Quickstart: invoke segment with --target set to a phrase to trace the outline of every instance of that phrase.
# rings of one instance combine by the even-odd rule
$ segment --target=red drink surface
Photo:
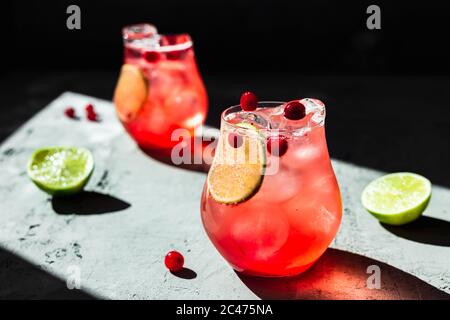
[[[174,130],[182,128],[186,129],[192,134],[195,128],[203,123],[207,112],[207,97],[205,89],[196,65],[191,39],[187,34],[183,34],[170,36],[150,34],[145,34],[144,39],[139,39],[134,32],[125,43],[125,64],[137,66],[145,79],[145,83],[147,87],[146,97],[141,106],[133,117],[125,120],[121,118],[123,125],[136,142],[144,149],[170,148],[178,143],[178,141],[171,141],[171,136]],[[116,101],[116,108],[126,108],[126,106],[118,105]],[[124,34],[126,40],[127,36],[125,28]]]
[[[222,256],[238,271],[253,275],[264,276],[283,276],[294,275],[304,271],[322,255],[332,241],[340,225],[342,208],[340,194],[327,149],[323,123],[313,127],[303,135],[287,135],[288,149],[283,156],[277,157],[266,151],[268,172],[275,162],[279,168],[264,176],[262,183],[256,193],[249,199],[236,204],[223,204],[216,201],[208,191],[208,182],[204,187],[201,203],[201,216],[207,234]],[[284,122],[285,128],[298,123],[285,121],[278,116],[272,116],[272,122]],[[221,139],[229,134],[230,129],[222,119]],[[258,109],[258,113],[263,115],[271,112],[270,110]],[[311,115],[301,124],[306,126],[311,119]],[[228,122],[239,122],[233,119]]]

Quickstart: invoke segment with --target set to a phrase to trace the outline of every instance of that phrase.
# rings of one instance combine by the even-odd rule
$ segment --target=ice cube
[[[272,108],[269,117],[269,121],[270,129],[279,129],[284,127],[287,119],[284,116],[284,104],[280,105],[280,106]]]
[[[244,214],[237,217],[233,222],[231,229],[231,237],[239,248],[245,255],[254,259],[263,260],[269,259],[272,256],[286,243],[289,233],[289,223],[284,215],[277,214],[269,203],[260,202],[257,206],[254,206]]]
[[[312,121],[317,124],[322,122],[325,118],[325,107],[324,103],[320,100],[311,98],[305,98],[301,100],[301,103],[304,104],[304,105],[306,109],[306,113],[309,114]]]
[[[271,117],[272,116],[283,115],[284,114],[284,110],[285,104],[281,104],[281,105],[268,109],[270,110],[269,112]]]
[[[316,216],[317,218],[317,222],[321,227],[319,231],[320,232],[322,232],[326,236],[334,233],[334,228],[335,230],[338,218],[338,216],[334,213],[329,210],[329,209],[322,205],[319,209]]]
[[[185,71],[180,69],[174,68],[159,68],[157,69],[150,69],[147,75],[149,80],[149,87],[150,85],[149,95],[151,99],[155,99],[160,101],[164,101],[168,96],[175,95],[184,88],[188,86],[188,81],[187,76]]]
[[[142,107],[142,117],[141,114],[138,118],[136,126],[136,130],[143,131],[143,132],[150,131],[156,134],[165,135],[163,134],[171,133],[171,127],[172,123],[167,120],[167,115],[164,110],[162,105],[148,102]]]
[[[201,112],[203,104],[202,105],[201,99],[197,92],[191,89],[181,89],[169,95],[165,98],[164,105],[164,109],[167,113],[169,117],[173,122],[185,127],[192,128],[196,127],[202,123],[204,117]]]
[[[305,106],[307,114],[308,113],[316,111],[314,110],[319,110],[323,108],[324,108],[324,104],[321,100],[312,98],[305,98],[299,101]]]
[[[294,158],[295,156],[295,162],[304,167],[307,165],[311,165],[315,163],[321,155],[324,155],[323,150],[319,147],[322,147],[320,145],[316,145],[310,142],[305,143],[297,145],[293,153],[292,151]]]
[[[238,112],[233,114],[234,116],[232,120],[232,122],[236,124],[242,122],[251,124],[257,127],[258,128],[268,128],[268,124],[269,124],[267,117],[267,116],[264,112],[259,110],[254,110],[256,111],[246,112]]]
[[[273,171],[271,167],[267,168],[271,175],[265,177],[265,182],[261,187],[259,191],[259,195],[263,196],[264,201],[267,201],[273,203],[279,203],[284,202],[302,193],[302,180],[301,176],[297,175],[284,164],[278,162],[278,167],[275,173],[269,171]],[[269,160],[273,161],[277,161],[278,157],[273,156],[269,156]],[[272,166],[271,162],[268,166]]]

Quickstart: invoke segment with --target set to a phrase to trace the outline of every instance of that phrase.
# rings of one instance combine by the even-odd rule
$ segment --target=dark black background
[[[209,94],[210,108],[207,124],[218,126],[220,110],[237,102],[241,91],[252,90],[262,99],[288,100],[308,96],[321,98],[327,105],[327,135],[331,155],[335,158],[386,171],[408,170],[424,174],[435,183],[450,186],[448,166],[450,162],[450,84],[449,41],[450,5],[445,1],[318,1],[218,0],[186,1],[176,0],[78,1],[2,1],[3,25],[2,54],[0,139],[4,139],[35,113],[64,91],[74,91],[111,100],[122,58],[121,26],[146,21],[155,24],[162,33],[188,32],[193,37],[198,64]],[[366,7],[374,3],[381,7],[382,30],[366,29]],[[66,7],[74,3],[81,7],[81,30],[67,30],[66,25]]]
[[[157,26],[161,33],[189,32],[193,37],[200,66],[205,73],[231,71],[283,72],[308,74],[327,73],[352,74],[368,73],[373,74],[446,74],[450,71],[448,42],[449,6],[447,1],[338,1],[322,0],[316,1],[270,0],[195,0],[191,1],[171,0],[129,0],[125,1],[77,0],[40,1],[35,0],[11,1],[11,28],[3,45],[10,43],[14,45],[6,50],[9,55],[7,67],[39,67],[88,69],[95,68],[118,69],[122,58],[121,26],[138,22],[150,22]],[[366,8],[371,4],[378,4],[382,10],[382,30],[370,32],[366,27]],[[82,13],[82,30],[76,31],[66,29],[66,8],[71,4],[78,4]]]

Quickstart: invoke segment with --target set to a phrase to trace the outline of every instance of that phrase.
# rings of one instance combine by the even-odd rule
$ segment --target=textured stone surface
[[[200,193],[206,176],[202,173],[180,169],[155,161],[143,153],[124,132],[117,120],[110,102],[66,92],[34,117],[0,146],[0,158],[2,177],[0,184],[0,297],[54,298],[187,299],[243,299],[266,298],[408,299],[447,298],[450,291],[450,222],[448,202],[450,195],[449,189],[434,186],[432,200],[424,218],[409,226],[395,228],[382,226],[361,207],[359,199],[363,186],[382,173],[339,161],[333,163],[341,188],[345,210],[342,225],[334,243],[317,265],[303,275],[292,279],[268,279],[247,278],[236,274],[223,260],[206,237],[201,224],[199,210]],[[84,193],[74,201],[54,200],[36,188],[27,178],[25,166],[33,149],[49,145],[67,145],[84,146],[93,151],[96,162],[95,172]],[[188,270],[177,277],[166,271],[162,262],[166,252],[174,247],[184,253]],[[102,122],[94,123],[83,120],[74,121],[64,117],[63,110],[69,105],[74,106],[81,115],[87,102],[93,102],[102,118]],[[366,287],[367,267],[374,264],[381,268],[382,285],[380,290],[371,290]],[[71,266],[80,267],[82,290],[67,290],[65,282]]]

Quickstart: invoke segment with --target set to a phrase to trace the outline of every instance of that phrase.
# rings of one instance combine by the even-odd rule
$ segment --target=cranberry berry
[[[93,121],[94,122],[98,121],[98,117],[96,113],[94,112],[88,112],[87,114],[87,118],[89,121]]]
[[[93,113],[95,112],[94,107],[92,103],[90,103],[86,105],[85,109],[87,113]]]
[[[70,107],[66,108],[64,112],[66,116],[72,119],[75,119],[76,117],[76,113],[74,108],[73,107]]]
[[[241,108],[245,111],[251,111],[256,110],[258,102],[258,100],[255,94],[249,91],[246,92],[245,92],[241,95],[240,102]]]
[[[269,153],[275,156],[280,157],[284,155],[287,152],[288,148],[288,142],[286,137],[282,135],[274,137],[270,137],[267,142],[267,149]]]
[[[306,110],[304,105],[301,102],[297,101],[292,101],[287,103],[284,109],[284,117],[290,120],[299,120],[304,118],[306,114]]]
[[[160,56],[159,52],[153,51],[148,51],[144,53],[144,59],[148,62],[153,63],[157,62],[160,58]]]
[[[175,272],[179,271],[183,268],[184,262],[184,258],[180,252],[176,251],[170,251],[166,256],[164,262],[166,266],[171,272]]]
[[[90,104],[87,104],[85,108],[86,114],[87,119],[91,121],[98,121],[98,116],[94,108],[93,104],[89,103]]]

